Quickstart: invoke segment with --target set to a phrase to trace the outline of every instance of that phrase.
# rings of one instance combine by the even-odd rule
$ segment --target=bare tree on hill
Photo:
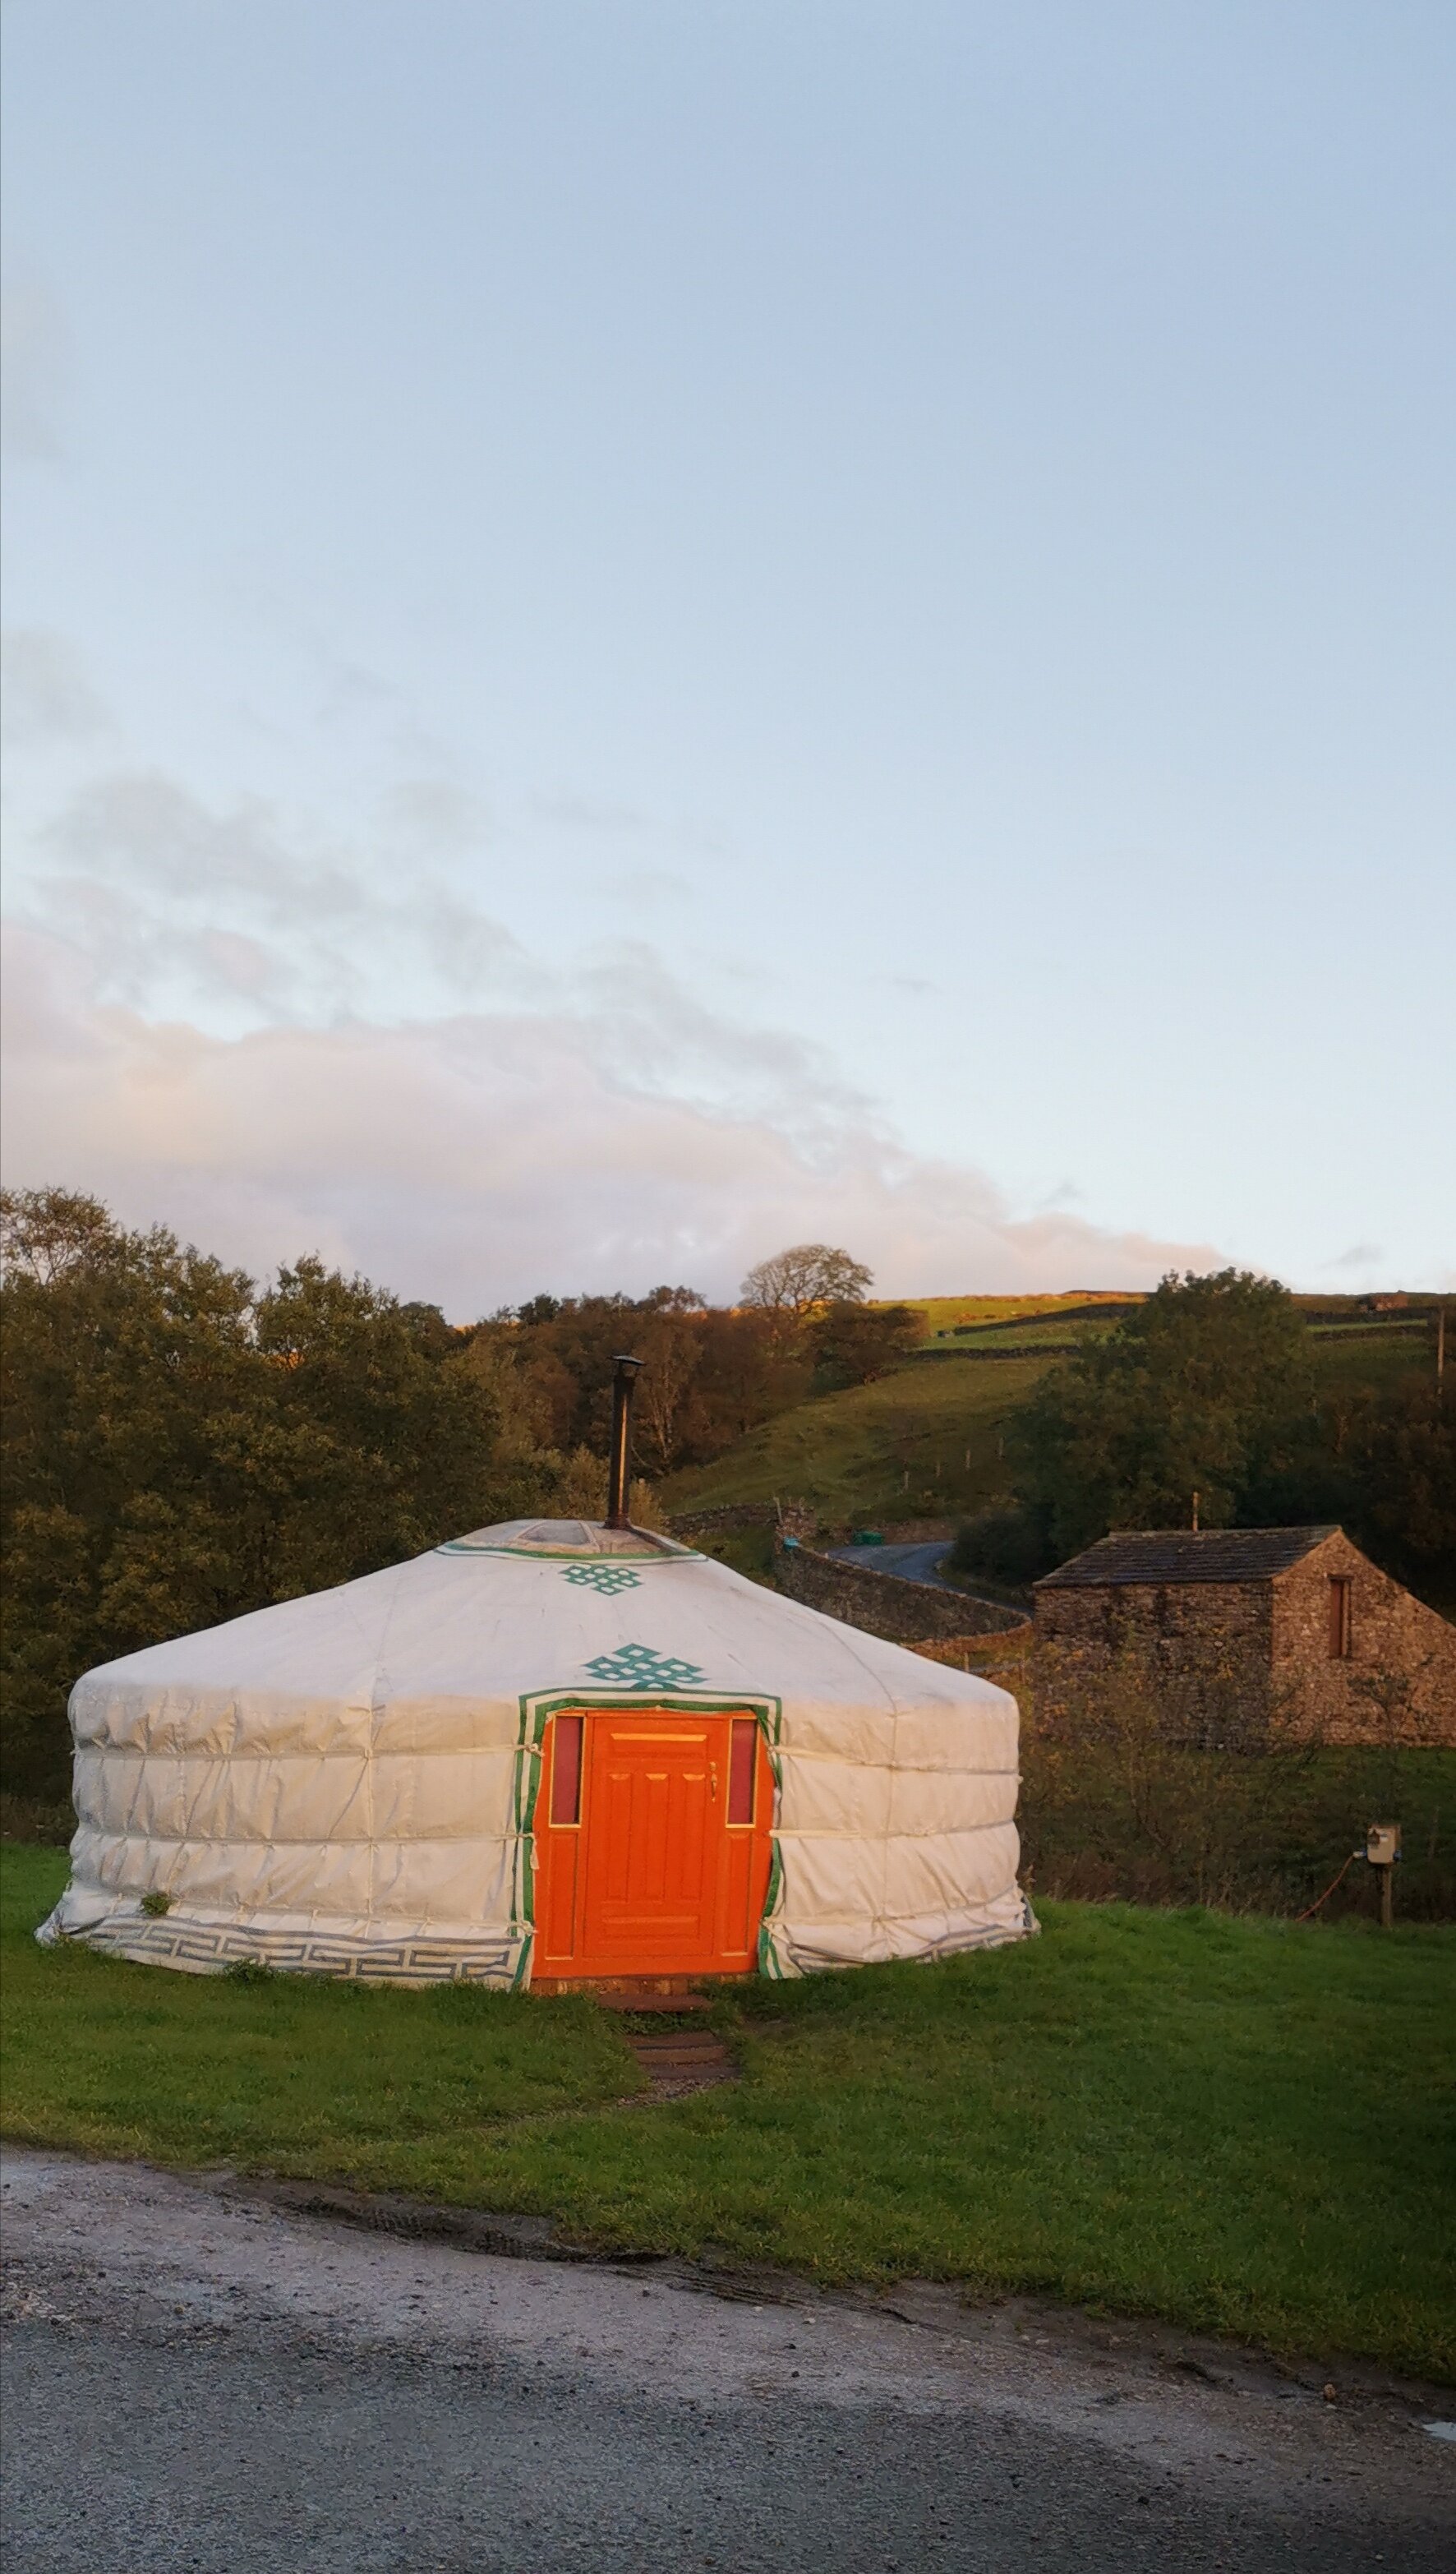
[[[742,1305],[763,1310],[777,1325],[776,1337],[797,1326],[811,1310],[830,1304],[862,1303],[872,1282],[872,1273],[843,1249],[820,1243],[794,1245],[757,1264],[744,1278],[740,1291]]]

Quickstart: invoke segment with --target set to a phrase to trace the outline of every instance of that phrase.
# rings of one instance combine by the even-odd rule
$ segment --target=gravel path
[[[902,2287],[886,2298],[834,2299],[781,2276],[712,2280],[681,2265],[617,2266],[498,2256],[370,2231],[280,2206],[264,2185],[17,2152],[4,2165],[7,2292],[5,2563],[7,2574],[1354,2574],[1382,2564],[1418,2574],[1449,2566],[1456,2515],[1456,2452],[1420,2428],[1442,2399],[1346,2371],[1329,2403],[1317,2381],[1210,2343],[1017,2305],[969,2307],[950,2288]]]

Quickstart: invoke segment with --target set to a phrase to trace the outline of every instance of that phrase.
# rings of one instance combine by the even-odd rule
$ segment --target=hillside
[[[923,1351],[873,1383],[806,1400],[763,1424],[709,1465],[680,1472],[659,1486],[659,1500],[669,1513],[788,1499],[812,1501],[827,1522],[892,1522],[929,1515],[953,1519],[979,1511],[1006,1489],[1002,1448],[1009,1418],[1054,1360],[1054,1346],[1064,1338],[1051,1319],[1052,1351],[1037,1352],[1022,1323],[998,1324],[972,1345],[1004,1351],[1007,1341],[1028,1354],[982,1358],[958,1349],[929,1361]],[[1432,1363],[1424,1329],[1372,1320],[1362,1329],[1327,1337],[1313,1331],[1312,1363],[1322,1394],[1352,1397],[1366,1386],[1382,1391]],[[935,1300],[967,1306],[976,1300]]]
[[[809,1500],[830,1521],[924,1515],[956,1517],[980,1508],[1003,1487],[1005,1468],[998,1452],[1008,1417],[1044,1370],[1046,1360],[1011,1360],[992,1365],[948,1358],[932,1367],[913,1361],[872,1383],[808,1400],[762,1425],[712,1464],[667,1479],[659,1496],[669,1512],[789,1498]]]

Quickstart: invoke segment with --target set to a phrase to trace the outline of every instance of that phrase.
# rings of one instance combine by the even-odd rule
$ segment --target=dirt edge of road
[[[1153,2317],[1069,2306],[1030,2294],[979,2291],[962,2283],[905,2278],[886,2285],[823,2283],[798,2273],[746,2262],[727,2252],[694,2258],[564,2236],[549,2218],[449,2205],[330,2183],[218,2167],[187,2171],[139,2162],[138,2171],[159,2171],[227,2200],[271,2206],[295,2218],[345,2225],[403,2241],[439,2243],[467,2253],[649,2274],[664,2284],[753,2306],[802,2306],[805,2300],[887,2317],[945,2338],[1063,2351],[1083,2357],[1115,2353],[1122,2368],[1179,2376],[1232,2390],[1310,2396],[1347,2407],[1375,2408],[1410,2422],[1456,2413],[1451,2386],[1400,2377],[1378,2365],[1344,2354],[1284,2358],[1253,2345],[1193,2332]]]

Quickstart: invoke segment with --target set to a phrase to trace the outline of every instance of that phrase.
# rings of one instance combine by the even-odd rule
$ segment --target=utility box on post
[[[1400,1855],[1401,1833],[1398,1824],[1372,1824],[1367,1829],[1366,1859],[1380,1874],[1381,1926],[1389,1930],[1393,1925],[1393,1872]]]

